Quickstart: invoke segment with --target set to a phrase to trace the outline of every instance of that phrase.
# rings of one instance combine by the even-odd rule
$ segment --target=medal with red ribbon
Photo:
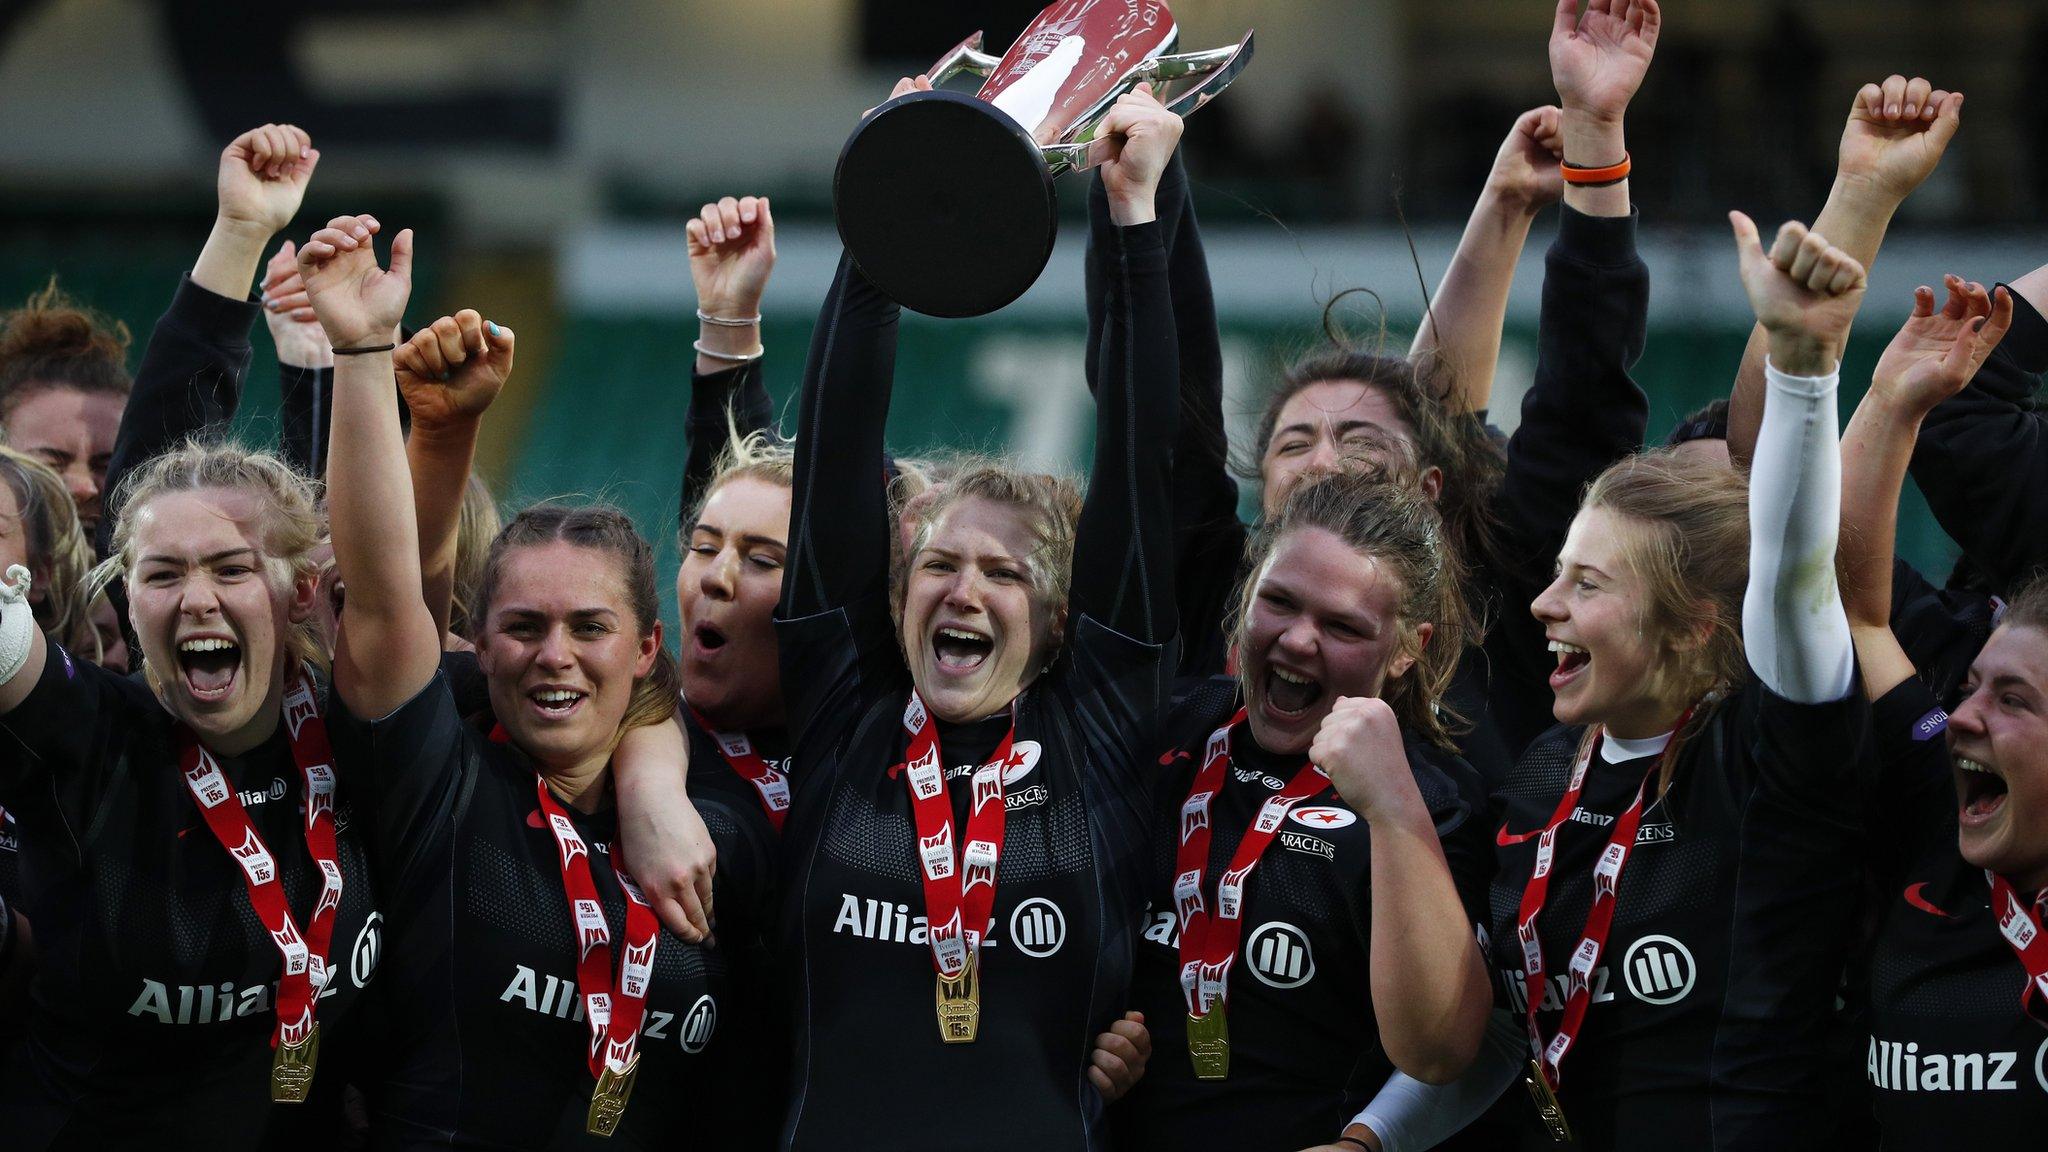
[[[1227,1022],[1228,976],[1242,942],[1245,885],[1292,807],[1327,788],[1330,780],[1315,764],[1305,762],[1280,791],[1266,797],[1218,881],[1213,914],[1205,900],[1204,877],[1209,860],[1212,804],[1224,784],[1232,730],[1246,721],[1246,709],[1240,708],[1228,723],[1209,734],[1204,761],[1181,808],[1174,894],[1179,923],[1180,979],[1188,1009],[1187,1034],[1189,1052],[1197,1077],[1208,1081],[1228,1078],[1229,1038]]]
[[[2040,917],[2003,877],[1986,869],[1985,874],[1992,890],[1992,910],[2004,938],[2026,971],[2028,978],[2021,995],[2021,1011],[2037,1022],[2048,1028],[2048,934],[2044,934]]]
[[[611,935],[592,874],[590,850],[564,808],[549,791],[545,779],[535,775],[540,810],[557,846],[564,888],[576,927],[578,946],[577,982],[591,1034],[587,1064],[597,1083],[587,1115],[587,1130],[605,1138],[615,1133],[635,1083],[639,1055],[637,1047],[657,947],[659,926],[650,905],[634,879],[614,865],[613,872],[626,898],[625,938],[615,985],[612,980]]]
[[[781,832],[790,803],[791,791],[787,776],[767,763],[756,751],[747,735],[720,732],[707,723],[693,708],[690,713],[699,726],[716,741],[723,757],[732,769],[755,788],[769,820],[776,831]]]
[[[293,757],[303,779],[306,846],[324,882],[303,934],[293,916],[283,890],[278,862],[253,825],[234,787],[188,726],[178,725],[181,773],[209,829],[242,869],[251,904],[282,956],[283,968],[278,988],[271,1089],[273,1102],[302,1103],[308,1096],[318,1057],[317,1000],[329,977],[327,961],[333,928],[344,887],[338,856],[334,810],[336,779],[333,758],[311,678],[301,668],[290,681],[282,707]]]
[[[1555,1090],[1561,1082],[1561,1063],[1580,1031],[1590,1000],[1592,978],[1611,930],[1622,872],[1635,846],[1649,783],[1678,754],[1682,735],[1695,710],[1687,708],[1660,757],[1644,775],[1628,808],[1615,819],[1612,833],[1593,870],[1594,892],[1582,934],[1569,962],[1563,1017],[1557,1032],[1546,1044],[1538,1017],[1547,985],[1547,971],[1537,924],[1547,897],[1558,832],[1578,807],[1589,768],[1603,736],[1603,729],[1595,725],[1583,737],[1564,793],[1552,817],[1539,832],[1510,834],[1503,828],[1496,842],[1505,847],[1537,838],[1536,860],[1517,913],[1517,936],[1523,952],[1527,1026],[1533,1054],[1526,1083],[1540,1115],[1554,1140],[1567,1143],[1573,1138]]]
[[[936,1009],[943,1042],[968,1043],[977,1038],[980,1001],[978,974],[980,944],[992,921],[998,869],[1006,821],[1002,774],[1015,738],[1015,708],[1012,704],[1011,726],[987,762],[974,771],[966,840],[956,859],[954,825],[935,723],[917,692],[913,688],[901,722],[909,735],[904,772],[911,796],[926,907],[928,937],[937,974]]]

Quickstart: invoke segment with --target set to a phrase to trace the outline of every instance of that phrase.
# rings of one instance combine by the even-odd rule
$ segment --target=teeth
[[[1588,649],[1556,640],[1550,640],[1548,646],[1548,650],[1553,653],[1560,653],[1588,655]]]
[[[1298,685],[1307,685],[1313,682],[1308,678],[1294,675],[1274,665],[1270,669],[1276,678],[1288,683]]]
[[[179,646],[179,652],[195,652],[231,651],[236,649],[236,645],[231,641],[215,638],[203,638],[184,641]]]
[[[558,704],[572,702],[581,698],[582,694],[571,690],[544,690],[534,693],[534,699],[542,703]]]
[[[971,642],[986,642],[989,637],[970,631],[949,627],[939,629],[938,635]]]
[[[1963,770],[1988,774],[1995,776],[1999,774],[1992,768],[1977,761],[1961,756],[1957,756],[1952,759],[1956,767]]]

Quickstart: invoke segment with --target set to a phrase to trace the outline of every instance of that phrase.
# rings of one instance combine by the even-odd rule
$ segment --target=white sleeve
[[[1466,1075],[1446,1085],[1429,1085],[1397,1071],[1352,1122],[1370,1128],[1379,1138],[1384,1152],[1422,1152],[1441,1143],[1483,1115],[1510,1086],[1527,1062],[1528,1036],[1525,1025],[1511,1013],[1496,1009],[1491,1013],[1479,1053]]]
[[[1749,476],[1750,566],[1743,611],[1743,637],[1749,665],[1773,693],[1799,703],[1838,701],[1849,693],[1853,679],[1853,644],[1836,577],[1836,551],[1841,505],[1841,473],[1836,396],[1840,370],[1822,377],[1787,376],[1766,361],[1766,403]]]

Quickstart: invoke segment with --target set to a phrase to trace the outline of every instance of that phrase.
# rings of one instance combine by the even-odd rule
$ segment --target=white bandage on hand
[[[37,629],[27,599],[32,583],[29,571],[19,564],[8,566],[5,580],[0,582],[0,684],[11,680],[27,662],[35,640]]]

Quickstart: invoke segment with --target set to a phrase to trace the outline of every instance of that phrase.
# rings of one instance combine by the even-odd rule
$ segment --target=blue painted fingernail
[[[493,322],[486,322],[486,328],[493,337],[500,335],[500,328]]]

